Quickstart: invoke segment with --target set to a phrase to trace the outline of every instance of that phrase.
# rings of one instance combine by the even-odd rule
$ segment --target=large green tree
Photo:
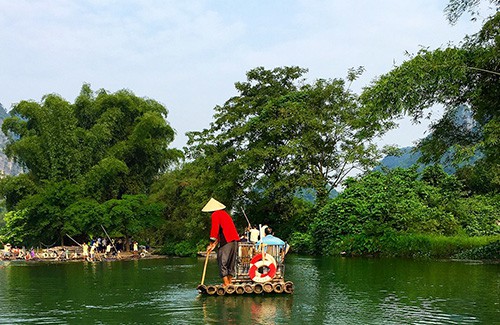
[[[253,215],[270,218],[275,223],[290,217],[293,199],[299,189],[310,188],[314,190],[319,203],[324,203],[333,189],[354,169],[366,170],[374,165],[380,153],[371,141],[391,126],[390,122],[382,124],[376,116],[359,105],[357,97],[348,87],[364,69],[351,70],[346,80],[342,79],[318,80],[311,84],[306,84],[304,76],[307,70],[297,67],[281,67],[270,70],[261,67],[248,71],[246,81],[234,84],[239,94],[231,98],[223,105],[215,108],[215,120],[207,130],[189,133],[188,154],[190,158],[200,161],[213,173],[215,190],[230,202],[251,202],[260,209]]]
[[[67,230],[73,234],[95,233],[98,229],[96,223],[113,224],[123,230],[128,224],[136,232],[138,228],[128,215],[120,216],[126,221],[114,222],[117,213],[108,213],[109,221],[100,217],[107,206],[98,207],[110,200],[121,200],[124,195],[138,195],[148,193],[155,178],[183,155],[179,150],[167,148],[174,138],[174,131],[166,121],[167,111],[163,105],[151,99],[141,98],[126,90],[110,93],[104,90],[93,92],[86,83],[73,104],[54,94],[44,96],[41,102],[22,101],[13,107],[10,117],[5,119],[2,128],[10,140],[5,149],[6,154],[26,168],[27,174],[3,179],[0,188],[10,210],[23,210],[24,222],[26,232],[36,239],[50,240],[61,237]],[[114,201],[116,206],[127,206],[128,211],[136,211],[125,203],[119,204]],[[87,215],[92,222],[81,221],[81,215]],[[145,199],[133,201],[145,204]],[[88,208],[96,213],[83,212]],[[147,218],[147,214],[141,214],[141,218]],[[146,221],[139,224],[148,225]]]
[[[500,156],[500,70],[500,11],[485,22],[480,32],[473,36],[466,38],[460,46],[451,46],[436,50],[423,49],[399,66],[379,78],[369,87],[365,89],[361,97],[367,107],[374,111],[378,111],[389,116],[411,115],[417,121],[424,117],[427,109],[437,104],[443,105],[445,109],[443,117],[431,126],[432,135],[420,141],[419,146],[422,152],[424,161],[438,161],[444,153],[451,153],[457,165],[468,160],[474,155],[482,157],[476,163],[476,167],[466,173],[470,179],[487,179],[483,186],[487,191],[500,189],[500,166],[497,161]],[[456,112],[466,106],[470,113],[470,118],[458,120]]]

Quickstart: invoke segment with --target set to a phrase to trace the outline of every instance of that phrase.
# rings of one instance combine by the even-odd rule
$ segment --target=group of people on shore
[[[26,260],[35,259],[37,258],[37,254],[34,248],[32,247],[28,250],[23,246],[22,248],[18,248],[17,246],[12,247],[10,243],[6,243],[2,251],[2,259],[22,259]]]
[[[120,238],[115,245],[115,240],[110,241],[105,239],[98,238],[97,240],[93,240],[80,244],[75,241],[79,246],[64,246],[41,249],[36,249],[32,247],[28,250],[23,246],[22,248],[14,247],[10,243],[4,244],[0,257],[1,260],[42,260],[46,259],[57,260],[77,260],[82,259],[88,261],[101,261],[105,259],[122,259],[121,252],[126,248],[125,244]],[[144,257],[147,252],[146,247],[140,246],[137,241],[133,241],[130,245],[130,250],[135,257]]]
[[[121,258],[120,254],[120,250],[117,250],[114,246],[112,242],[106,242],[106,239],[101,240],[99,237],[97,241],[93,241],[93,240],[89,243],[85,242],[81,245],[82,249],[82,256],[84,260],[91,261],[101,260],[104,258],[109,258],[113,257],[119,259]]]

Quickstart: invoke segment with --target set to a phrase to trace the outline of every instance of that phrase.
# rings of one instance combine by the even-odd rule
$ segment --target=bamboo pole
[[[273,288],[273,284],[271,282],[267,282],[263,284],[263,290],[267,293],[272,293],[274,289]]]
[[[263,292],[263,288],[262,284],[258,283],[256,283],[253,287],[253,292],[257,294],[259,294]]]
[[[244,292],[248,294],[253,293],[254,291],[254,290],[253,286],[249,283],[248,283],[244,285]]]
[[[274,283],[273,285],[273,289],[275,293],[283,293],[284,290],[283,285],[282,283]]]
[[[237,285],[235,289],[236,294],[240,295],[246,292],[245,291],[245,290],[243,286],[241,285]]]
[[[115,246],[113,241],[111,239],[107,232],[103,226],[102,224],[101,227],[104,231],[106,235],[108,238],[108,239],[113,246],[113,248],[114,248],[117,255],[117,259],[119,257],[118,252],[118,251]]]
[[[226,287],[222,286],[219,286],[216,291],[217,295],[221,296],[226,294]]]
[[[213,285],[210,285],[206,287],[206,293],[210,295],[214,295],[217,291],[217,287]]]
[[[202,274],[201,282],[198,286],[197,288],[200,293],[204,293],[207,292],[207,288],[204,284],[205,277],[206,271],[207,266],[209,257],[211,251],[207,250],[204,266]]]
[[[235,292],[236,288],[234,285],[231,284],[227,286],[226,289],[226,293],[229,294],[233,294]]]
[[[80,244],[70,236],[67,234],[65,235],[68,237],[74,242],[81,247],[83,246]]]
[[[213,243],[214,244],[209,247],[212,247],[207,249],[206,257],[204,265],[203,273],[202,274],[201,285],[204,285],[204,281],[207,267],[209,256],[213,249],[214,249],[218,242],[218,240],[217,240]]]

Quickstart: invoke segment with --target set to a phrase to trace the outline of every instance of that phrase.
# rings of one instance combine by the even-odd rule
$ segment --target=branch
[[[470,69],[479,71],[493,74],[498,75],[500,76],[500,72],[493,71],[479,68],[471,67],[467,66],[465,67]]]

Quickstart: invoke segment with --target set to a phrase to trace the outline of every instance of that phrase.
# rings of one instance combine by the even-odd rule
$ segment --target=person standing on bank
[[[235,273],[235,268],[237,256],[237,247],[240,236],[239,236],[231,216],[223,209],[227,208],[223,204],[212,198],[202,209],[203,212],[212,212],[211,219],[210,244],[207,249],[209,252],[214,249],[218,241],[219,245],[217,256],[220,276],[223,280],[223,286],[227,286],[230,284]]]

